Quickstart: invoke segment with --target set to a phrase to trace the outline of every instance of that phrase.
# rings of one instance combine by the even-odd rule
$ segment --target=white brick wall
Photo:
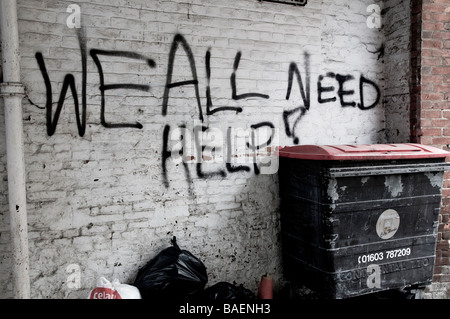
[[[280,256],[277,174],[255,174],[251,156],[246,159],[250,171],[228,173],[225,163],[201,166],[204,172],[224,171],[226,176],[198,177],[195,163],[187,164],[191,178],[188,182],[184,167],[167,160],[167,188],[163,178],[163,132],[166,125],[170,125],[170,133],[183,123],[190,129],[199,122],[199,113],[193,85],[180,86],[170,90],[166,117],[161,113],[171,45],[176,34],[182,34],[192,51],[198,78],[199,93],[205,126],[219,128],[226,139],[228,126],[249,131],[251,125],[269,121],[277,129],[271,145],[291,145],[296,136],[301,144],[376,143],[385,141],[384,129],[383,90],[377,106],[364,111],[356,106],[360,101],[359,83],[361,76],[374,82],[380,89],[384,87],[383,65],[370,50],[383,41],[383,32],[366,26],[367,8],[374,0],[344,1],[312,1],[302,8],[250,0],[228,1],[211,0],[171,1],[38,1],[18,0],[23,81],[33,102],[44,108],[46,101],[46,86],[34,54],[42,53],[53,90],[53,114],[66,73],[74,75],[80,105],[82,101],[82,66],[77,31],[66,26],[68,5],[75,3],[80,6],[87,53],[87,123],[84,137],[78,135],[73,99],[69,88],[54,135],[47,135],[45,111],[24,101],[32,298],[84,298],[100,276],[132,283],[138,269],[162,249],[168,247],[171,236],[176,235],[180,245],[201,259],[208,269],[209,284],[224,281],[241,283],[255,293],[261,274],[274,273],[277,288],[283,283]],[[142,123],[142,128],[107,128],[101,125],[101,97],[98,68],[89,54],[91,49],[137,53],[156,62],[154,68],[134,57],[99,55],[106,85],[127,83],[151,86],[149,91],[118,89],[105,91],[105,118],[108,123]],[[282,112],[304,106],[295,74],[290,99],[286,100],[290,62],[296,62],[305,85],[306,75],[305,62],[310,59],[310,107],[298,123],[292,135],[287,137]],[[0,297],[11,295],[7,214],[7,197],[1,194],[0,279]],[[191,67],[180,44],[175,56],[172,82],[192,80]],[[210,50],[210,88],[213,107],[241,107],[243,112],[227,111],[206,115],[206,53]],[[254,93],[267,94],[270,98],[252,97],[233,101],[230,81],[237,52],[242,54],[236,73],[236,94]],[[66,267],[71,264],[79,265],[81,270],[81,288],[68,288]],[[354,77],[342,85],[344,103],[355,102],[355,106],[342,107],[337,93],[339,85],[335,78],[324,76],[330,72]],[[2,194],[6,191],[4,133],[0,130],[0,170]],[[322,92],[322,98],[336,98],[335,102],[319,103],[318,79],[324,75],[322,87],[334,87],[333,92]],[[370,105],[377,96],[372,85],[364,85],[365,105]],[[290,130],[300,114],[297,110],[289,120]],[[168,150],[176,148],[176,142],[169,141]]]

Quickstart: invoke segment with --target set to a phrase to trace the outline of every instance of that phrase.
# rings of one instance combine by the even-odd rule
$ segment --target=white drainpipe
[[[23,132],[22,101],[24,94],[24,89],[21,83],[20,70],[20,58],[16,0],[0,0],[0,20],[2,51],[1,55],[2,61],[3,83],[0,83],[0,94],[4,100],[7,162],[8,184],[8,195],[10,219],[11,241],[13,261],[12,266],[14,299],[30,299],[29,259],[26,196]]]

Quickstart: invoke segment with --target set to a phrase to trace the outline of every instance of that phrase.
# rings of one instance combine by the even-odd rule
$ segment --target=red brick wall
[[[411,95],[410,100],[410,112],[411,142],[418,143],[420,142],[421,108],[420,98],[421,88],[420,84],[421,78],[421,44],[422,40],[421,35],[421,24],[422,0],[411,0],[411,74],[411,82],[410,91]]]
[[[411,63],[412,71],[411,94],[411,141],[429,145],[448,150],[450,145],[450,4],[449,0],[411,0],[412,11],[411,30]],[[439,287],[439,292],[434,288],[435,296],[450,298],[450,172],[447,172],[444,179],[443,190],[442,208],[439,218],[438,240],[436,254],[436,262],[434,280],[434,286]]]

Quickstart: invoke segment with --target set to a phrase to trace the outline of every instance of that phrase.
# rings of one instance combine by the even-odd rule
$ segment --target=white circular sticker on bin
[[[400,221],[400,217],[396,211],[392,209],[389,209],[385,211],[379,216],[376,226],[376,230],[378,235],[381,239],[388,239],[394,236],[397,231],[399,227]]]

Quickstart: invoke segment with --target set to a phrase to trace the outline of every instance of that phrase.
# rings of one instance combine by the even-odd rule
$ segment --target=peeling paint
[[[333,178],[329,181],[327,192],[328,196],[332,199],[333,202],[338,200],[339,199],[339,195],[337,191],[337,180]]]
[[[429,180],[431,185],[434,187],[436,187],[441,188],[442,184],[443,177],[441,172],[435,173],[431,173],[431,172],[429,173],[425,173],[425,174]]]
[[[393,197],[397,197],[403,190],[403,185],[401,179],[401,175],[387,175],[389,176],[385,176],[385,185],[388,190],[392,196]]]
[[[370,177],[369,176],[361,178],[361,182],[363,186],[366,184]]]

